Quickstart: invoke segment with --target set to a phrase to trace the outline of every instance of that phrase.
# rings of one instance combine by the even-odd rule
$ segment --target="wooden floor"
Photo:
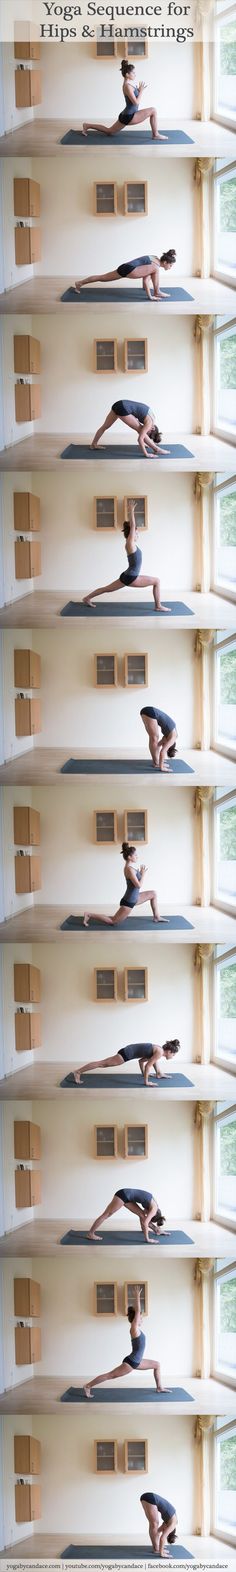
[[[59,592],[35,588],[29,593],[16,599],[0,609],[0,628],[11,627],[23,627],[50,628],[57,627],[61,610],[69,600],[82,600],[78,588],[75,584],[72,588]],[[187,590],[180,590],[177,598],[189,605],[190,615],[172,617],[165,614],[157,623],[158,630],[175,632],[180,629],[193,631],[194,628],[210,628],[235,631],[236,623],[236,599],[226,599],[223,595],[195,593]],[[115,618],[114,614],[119,603],[123,608],[122,629],[130,629],[131,621],[126,612],[127,597],[122,592],[116,596],[110,597],[111,617],[106,619],[106,626],[114,626]],[[148,607],[152,602],[151,592],[139,596],[138,591],[132,591],[136,615],[132,617],[132,629],[140,628],[139,600],[146,601]],[[176,591],[164,583],[162,587],[162,597],[164,602],[176,599]],[[62,618],[59,625],[64,629],[81,628],[81,618],[77,624],[75,619]],[[102,619],[103,602],[109,598],[104,595],[97,603],[95,612],[96,622]],[[142,631],[154,626],[148,616],[142,615],[141,623]]]
[[[91,148],[90,138],[84,140],[84,148],[61,146],[60,140],[70,127],[71,121],[37,118],[10,131],[0,138],[0,158],[33,155],[69,157],[84,158],[87,146]],[[192,144],[173,145],[157,144],[142,146],[142,156],[154,159],[180,157],[196,158],[199,154],[206,156],[234,158],[235,152],[235,140],[234,133],[211,120],[206,122],[193,120],[173,121],[169,118],[163,120],[161,129],[169,128],[182,129],[193,139]],[[116,150],[119,146],[119,136],[109,145],[104,144],[104,156],[113,161]],[[132,146],[132,130],[130,136],[130,144],[134,158],[139,159],[140,151],[138,144]],[[101,147],[92,146],[94,160],[101,158]],[[81,122],[73,116],[72,123],[74,129],[81,129]]]
[[[77,1096],[78,1114],[94,1095],[92,1088],[87,1087],[77,1091],[76,1088],[61,1088],[60,1083],[63,1078],[78,1067],[78,1061],[59,1063],[37,1062],[35,1061],[0,1080],[0,1098],[2,1102],[14,1101],[18,1099],[48,1099],[69,1101]],[[168,1101],[191,1102],[196,1099],[217,1101],[226,1100],[235,1101],[235,1073],[223,1070],[216,1065],[185,1064],[178,1057],[178,1069],[193,1083],[192,1087],[169,1088],[168,1078],[165,1086],[161,1087],[157,1084],[148,1086],[148,1100],[157,1105],[157,1099],[162,1103]],[[114,1085],[115,1102],[123,1103],[132,1097],[132,1102],[143,1109],[146,1090],[140,1074],[140,1086],[128,1091],[124,1088],[119,1088]],[[104,1102],[109,1101],[113,1093],[101,1085],[99,1094]]]
[[[73,468],[79,475],[78,464],[88,465],[88,459],[61,460],[61,452],[71,443],[90,444],[94,433],[80,433],[64,431],[60,433],[36,433],[0,451],[0,472],[16,472],[42,470],[46,472],[61,469],[62,462],[64,472],[72,472]],[[198,471],[221,471],[230,475],[235,472],[236,445],[219,439],[210,433],[207,438],[191,433],[180,432],[169,433],[164,432],[162,437],[167,447],[169,443],[185,445],[194,456],[189,459],[156,459],[156,465],[163,463],[166,473],[180,472],[194,473]],[[133,458],[134,444],[128,441],[129,459],[124,458],[117,461],[120,473],[125,472],[126,477],[134,470],[137,477],[150,465],[150,460],[142,457]],[[98,461],[94,460],[94,479],[100,475],[103,469],[103,458]],[[109,442],[109,460],[105,458],[106,471],[110,462],[114,470],[113,443]]]
[[[42,1534],[34,1532],[24,1539],[19,1539],[15,1545],[6,1546],[4,1550],[0,1552],[0,1560],[7,1558],[8,1566],[15,1562],[46,1560],[54,1560],[61,1557],[72,1536],[72,1543],[82,1544],[86,1542],[80,1538],[79,1525],[77,1530],[65,1530],[64,1536],[55,1534]],[[183,1532],[184,1545],[199,1562],[199,1555],[203,1561],[214,1558],[212,1564],[226,1568],[234,1563],[233,1572],[235,1571],[235,1550],[224,1542],[213,1538],[207,1539],[186,1536]],[[140,1534],[138,1539],[133,1536],[132,1545],[136,1544],[147,1546],[146,1568],[151,1572],[152,1563],[147,1540]],[[99,1560],[99,1545],[89,1529],[89,1543],[95,1543],[97,1550],[97,1560]],[[131,1558],[128,1549],[128,1539],[124,1540],[124,1536],[119,1535],[119,1544],[125,1543],[127,1547],[127,1556],[130,1564]],[[114,1539],[114,1548],[118,1542],[117,1535]],[[138,1563],[134,1562],[134,1572]],[[102,1565],[104,1569],[104,1560]]]
[[[79,791],[86,776],[67,775],[61,775],[62,767],[71,752],[75,758],[83,758],[81,750],[74,748],[72,743],[71,749],[34,747],[0,766],[0,785],[56,785]],[[154,769],[145,777],[145,791],[167,790],[183,786],[192,788],[199,784],[211,784],[231,787],[235,785],[235,762],[213,751],[183,750],[181,757],[194,771],[194,781],[191,775],[157,774]],[[134,758],[135,754],[122,753],[116,750],[116,758]],[[92,778],[95,785],[102,778],[94,773]],[[146,761],[147,753],[140,751],[139,758]],[[91,750],[87,750],[86,759],[93,756]],[[122,779],[130,779],[128,774]],[[110,758],[115,757],[111,750]],[[100,756],[105,757],[105,751]],[[98,751],[95,757],[99,758]],[[106,779],[109,783],[109,774]],[[112,778],[116,781],[115,774]],[[121,781],[118,774],[117,780]]]
[[[48,314],[61,313],[67,316],[69,312],[76,316],[76,303],[63,303],[61,297],[65,291],[74,286],[75,280],[80,274],[81,263],[78,269],[78,254],[74,256],[74,273],[70,276],[49,276],[45,277],[40,274],[5,290],[0,296],[0,314],[4,316],[15,312],[20,314],[29,312]],[[235,290],[214,278],[205,278],[183,277],[179,278],[174,275],[173,280],[174,286],[186,290],[193,298],[188,301],[161,300],[158,306],[162,316],[177,315],[188,316],[198,314],[233,314],[235,303]],[[136,309],[136,288],[134,284],[129,286],[129,300],[123,303],[119,298],[119,284],[117,284],[117,300],[112,305],[112,310],[115,317],[122,311],[122,317]],[[109,302],[89,302],[83,299],[83,313],[106,315],[109,310]],[[143,301],[139,303],[139,312],[144,313],[147,320],[147,303],[143,292]]]
[[[89,945],[91,937],[94,943],[94,930],[84,928],[81,932],[61,930],[61,924],[73,910],[75,916],[82,916],[82,908],[72,903],[72,907],[36,905],[21,911],[0,924],[0,942],[7,943],[74,942],[78,945]],[[212,906],[200,909],[194,906],[172,906],[170,901],[168,908],[163,902],[163,916],[179,911],[192,925],[191,929],[175,931],[167,926],[161,930],[154,920],[150,930],[143,931],[140,918],[140,934],[142,950],[151,944],[195,944],[209,942],[215,944],[234,944],[236,940],[236,919],[221,912]],[[133,943],[134,935],[125,925],[124,930],[107,928],[103,932],[104,946],[106,946],[106,957],[117,951],[117,945]],[[135,931],[135,941],[138,947],[139,934]],[[102,916],[102,906],[98,910]]]
[[[35,1218],[0,1237],[0,1259],[33,1258],[44,1258],[62,1255],[65,1262],[71,1254],[78,1263],[83,1260],[84,1250],[94,1252],[95,1248],[93,1244],[78,1247],[71,1245],[65,1247],[60,1244],[61,1237],[70,1229],[91,1227],[91,1220],[76,1218],[47,1219]],[[158,1258],[193,1259],[197,1256],[217,1258],[235,1258],[235,1232],[211,1221],[207,1223],[198,1222],[192,1219],[168,1219],[168,1228],[173,1229],[181,1229],[191,1237],[194,1243],[187,1245],[173,1245],[158,1243]],[[140,1267],[144,1262],[144,1248],[137,1229],[137,1242],[132,1248],[132,1263],[137,1259]],[[123,1258],[127,1266],[127,1246],[114,1244],[109,1249],[109,1263],[119,1255],[119,1260]],[[103,1255],[103,1243],[96,1247],[96,1262]],[[149,1243],[145,1248],[150,1254],[153,1250],[153,1244]],[[105,1246],[106,1260],[108,1246]]]
[[[89,1376],[89,1371],[85,1370],[76,1380],[72,1371],[61,1377],[35,1376],[0,1394],[0,1414],[47,1414],[60,1413],[64,1416],[76,1412],[74,1405],[63,1405],[59,1408],[61,1394],[71,1385],[80,1387]],[[158,1409],[163,1419],[179,1415],[184,1416],[208,1414],[235,1417],[235,1392],[230,1387],[212,1379],[206,1380],[192,1379],[182,1373],[173,1381],[173,1385],[185,1388],[192,1398],[191,1406],[188,1402],[169,1401],[167,1405],[159,1400]],[[94,1393],[93,1399],[89,1406],[90,1418],[93,1427],[93,1411],[96,1417],[104,1411],[99,1402],[99,1395]],[[135,1417],[153,1414],[153,1410],[147,1400],[135,1404]],[[142,1383],[153,1392],[153,1382],[148,1372],[145,1379],[139,1377],[139,1391]],[[132,1414],[131,1404],[127,1397],[127,1403],[122,1404],[122,1417]],[[117,1404],[109,1401],[109,1415],[117,1415]],[[138,1381],[132,1374],[132,1385],[137,1391]],[[172,1386],[172,1375],[166,1371],[169,1386]],[[124,1382],[118,1381],[116,1387],[124,1387]],[[82,1419],[83,1410],[79,1409],[77,1411]]]

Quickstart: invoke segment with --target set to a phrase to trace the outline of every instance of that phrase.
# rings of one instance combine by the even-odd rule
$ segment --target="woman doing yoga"
[[[142,561],[142,553],[138,545],[138,538],[135,520],[135,503],[131,501],[128,506],[129,519],[123,523],[123,532],[125,539],[125,546],[128,562],[126,570],[122,572],[119,578],[91,592],[83,598],[83,604],[93,605],[94,599],[105,593],[117,592],[123,585],[140,589],[151,586],[153,590],[153,596],[156,611],[167,612],[169,608],[163,605],[160,598],[160,580],[156,577],[145,576],[141,573]]]
[[[176,1532],[178,1520],[175,1508],[168,1500],[152,1492],[144,1492],[140,1498],[149,1526],[149,1534],[154,1552],[160,1556],[167,1558],[169,1553],[167,1548],[168,1544],[173,1545],[176,1539]]]
[[[126,920],[135,906],[150,902],[153,915],[154,922],[163,922],[168,923],[169,919],[160,916],[156,891],[152,889],[146,891],[142,891],[142,885],[146,870],[145,864],[136,869],[137,855],[136,848],[130,845],[126,842],[122,842],[122,855],[125,862],[124,873],[126,880],[126,891],[120,902],[120,905],[113,917],[96,913],[91,913],[85,912],[84,917],[84,927],[88,926],[90,918],[106,924],[114,926]]]
[[[103,434],[119,419],[138,433],[138,446],[145,457],[149,456],[149,450],[157,456],[164,455],[168,456],[169,450],[160,447],[161,439],[161,433],[156,423],[154,414],[147,404],[127,399],[121,399],[114,402],[103,424],[96,432],[91,445],[92,449],[96,449]]]
[[[178,734],[175,722],[169,715],[152,706],[144,706],[140,712],[149,740],[149,749],[154,767],[158,767],[161,771],[168,772],[170,767],[167,760],[175,757]]]
[[[156,299],[164,299],[168,298],[164,293],[160,291],[160,269],[161,267],[166,271],[170,270],[176,260],[176,254],[175,250],[171,249],[162,254],[160,258],[155,255],[146,255],[121,264],[116,270],[104,274],[92,275],[84,278],[75,282],[75,289],[79,294],[83,287],[99,282],[104,283],[115,281],[121,278],[130,278],[131,280],[141,279],[143,283],[143,288],[149,300]],[[150,289],[153,284],[153,291]]]
[[[83,133],[85,137],[89,131],[108,136],[115,136],[125,127],[129,127],[132,123],[135,127],[149,118],[153,140],[168,141],[167,137],[159,133],[158,128],[157,112],[154,106],[148,106],[145,110],[140,108],[141,98],[146,85],[144,81],[136,82],[134,65],[126,60],[122,60],[120,69],[123,79],[122,89],[125,101],[125,105],[118,118],[110,127],[103,124],[83,122]]]
[[[125,1188],[120,1188],[114,1195],[111,1201],[101,1215],[97,1217],[92,1225],[88,1235],[88,1239],[102,1239],[103,1236],[97,1232],[98,1228],[102,1225],[103,1221],[112,1216],[123,1207],[138,1216],[142,1233],[146,1243],[153,1242],[149,1235],[149,1229],[157,1237],[162,1231],[162,1236],[168,1237],[168,1232],[162,1230],[165,1219],[161,1212],[157,1202],[151,1193],[137,1189]]]
[[[82,1076],[90,1071],[96,1071],[100,1068],[114,1067],[138,1060],[140,1069],[145,1085],[149,1085],[149,1074],[153,1069],[158,1080],[163,1076],[163,1060],[171,1060],[181,1047],[178,1039],[166,1041],[162,1046],[151,1043],[136,1043],[127,1045],[113,1056],[100,1060],[91,1061],[81,1066],[74,1073],[74,1082],[79,1085]],[[169,1076],[164,1073],[165,1079]]]
[[[130,1325],[131,1350],[123,1359],[121,1364],[86,1383],[84,1387],[84,1393],[88,1399],[92,1397],[91,1389],[107,1381],[130,1375],[130,1370],[152,1370],[157,1391],[161,1393],[171,1389],[162,1386],[159,1360],[150,1360],[143,1357],[145,1351],[146,1339],[142,1329],[140,1289],[134,1286],[134,1304],[128,1307],[127,1314]]]

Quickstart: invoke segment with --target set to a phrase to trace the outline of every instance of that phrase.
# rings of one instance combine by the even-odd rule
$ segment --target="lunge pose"
[[[175,722],[170,716],[158,709],[152,706],[143,706],[140,712],[149,740],[149,749],[154,766],[165,772],[169,771],[168,759],[174,758],[176,753],[178,733]]]
[[[152,889],[143,892],[142,886],[146,870],[145,864],[136,869],[137,857],[137,852],[135,847],[123,841],[122,846],[122,854],[125,862],[124,871],[126,882],[126,891],[120,902],[119,908],[112,917],[95,913],[84,912],[84,927],[88,926],[90,918],[114,926],[126,920],[134,908],[150,901],[154,923],[163,922],[168,923],[169,919],[160,916],[156,891]]]
[[[91,1061],[81,1066],[74,1073],[74,1080],[76,1084],[80,1084],[81,1076],[92,1071],[96,1071],[100,1068],[114,1067],[138,1060],[140,1069],[145,1085],[149,1084],[150,1071],[154,1070],[157,1080],[164,1076],[168,1080],[168,1073],[163,1072],[163,1060],[168,1062],[179,1052],[180,1044],[178,1039],[166,1041],[162,1046],[151,1043],[136,1043],[127,1045],[113,1056],[100,1060]]]
[[[139,547],[135,518],[135,502],[130,501],[128,505],[129,519],[123,523],[123,532],[125,539],[125,547],[127,558],[127,567],[116,580],[90,592],[83,600],[84,604],[93,605],[94,599],[106,593],[112,593],[118,591],[123,585],[140,589],[152,586],[154,602],[157,611],[168,612],[168,608],[161,603],[160,592],[160,580],[156,577],[141,574],[142,562],[142,553]]]
[[[121,1364],[101,1375],[94,1378],[84,1385],[84,1392],[87,1398],[91,1398],[92,1394],[91,1389],[109,1380],[115,1379],[129,1375],[130,1369],[148,1370],[152,1369],[157,1392],[163,1392],[169,1389],[163,1387],[161,1383],[161,1377],[160,1364],[157,1359],[153,1360],[144,1358],[146,1339],[142,1329],[142,1322],[140,1292],[140,1288],[134,1287],[134,1304],[128,1307],[127,1314],[130,1326],[131,1350],[124,1358]]]
[[[174,1544],[176,1537],[176,1533],[178,1520],[175,1508],[169,1501],[154,1493],[147,1491],[141,1495],[140,1499],[149,1525],[149,1534],[154,1552],[160,1556],[167,1558],[169,1554],[168,1545]]]
[[[125,102],[125,106],[116,121],[109,127],[103,124],[83,122],[83,132],[85,136],[90,131],[107,136],[115,136],[125,127],[129,127],[132,123],[135,127],[149,118],[153,140],[168,141],[167,137],[159,133],[156,107],[152,105],[140,110],[141,99],[146,85],[144,81],[136,82],[135,65],[123,59],[120,67],[123,80],[122,87]]]
[[[139,1219],[141,1230],[144,1236],[146,1243],[152,1242],[152,1237],[150,1240],[150,1232],[156,1236],[162,1233],[163,1237],[168,1237],[168,1233],[162,1229],[165,1219],[161,1212],[157,1202],[151,1193],[142,1190],[129,1188],[120,1188],[114,1195],[111,1201],[101,1215],[95,1219],[88,1234],[88,1238],[93,1239],[102,1239],[102,1237],[97,1231],[104,1221],[112,1216],[123,1207],[136,1215]]]
[[[102,436],[118,419],[138,433],[138,445],[145,458],[151,452],[157,456],[164,455],[168,456],[169,450],[160,447],[161,439],[161,434],[155,420],[155,415],[147,404],[127,399],[121,399],[114,402],[103,424],[96,432],[91,445],[92,449],[97,447]]]
[[[113,282],[122,278],[130,278],[131,282],[137,279],[142,279],[143,288],[149,300],[156,299],[164,299],[169,298],[160,289],[160,267],[166,272],[170,270],[176,261],[176,251],[170,248],[167,252],[163,252],[160,258],[156,255],[148,254],[120,264],[115,270],[102,274],[91,275],[75,282],[75,288],[78,293],[86,286],[98,283],[105,283]]]

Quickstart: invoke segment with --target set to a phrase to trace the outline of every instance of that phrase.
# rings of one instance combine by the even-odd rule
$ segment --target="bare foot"
[[[80,1084],[81,1076],[81,1074],[78,1069],[78,1071],[73,1072],[74,1078],[74,1080],[76,1084]]]
[[[164,135],[157,132],[156,137],[154,138],[155,140],[168,141],[168,137]]]
[[[86,911],[84,914],[83,924],[85,928],[87,928],[89,924],[89,915]]]
[[[90,1387],[85,1385],[83,1389],[84,1395],[87,1399],[91,1399],[91,1391]]]
[[[84,596],[86,597],[83,597],[82,604],[89,605],[87,606],[95,607],[96,603],[93,599],[88,596]]]
[[[85,136],[87,136],[87,123],[84,122],[82,126],[82,134]]]
[[[90,1231],[87,1237],[91,1240],[96,1239],[100,1241],[100,1239],[101,1241],[103,1236],[93,1231]]]

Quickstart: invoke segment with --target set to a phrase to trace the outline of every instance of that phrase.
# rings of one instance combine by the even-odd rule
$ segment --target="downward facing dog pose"
[[[149,1370],[153,1370],[155,1385],[158,1392],[163,1392],[169,1389],[163,1387],[161,1383],[161,1377],[160,1364],[158,1360],[150,1360],[143,1357],[146,1344],[146,1339],[142,1329],[142,1317],[141,1312],[140,1289],[137,1287],[134,1288],[134,1305],[128,1307],[127,1314],[130,1325],[131,1351],[125,1356],[120,1365],[94,1378],[84,1385],[84,1392],[87,1398],[91,1398],[91,1388],[99,1385],[109,1380],[127,1376],[129,1373],[130,1369]]]
[[[169,298],[160,289],[160,269],[161,267],[166,271],[170,270],[176,260],[176,251],[170,248],[167,252],[163,252],[160,258],[157,256],[148,254],[119,265],[117,269],[108,273],[89,276],[75,282],[75,289],[79,294],[83,287],[99,282],[106,283],[118,280],[120,278],[125,278],[130,277],[132,283],[132,279],[142,279],[143,283],[143,288],[149,300],[156,299],[164,299]],[[151,285],[153,285],[153,292],[151,292]]]
[[[163,1237],[168,1237],[168,1232],[163,1230],[163,1224],[165,1219],[161,1212],[157,1202],[151,1193],[140,1189],[124,1188],[120,1188],[114,1195],[111,1201],[101,1215],[97,1217],[92,1225],[88,1235],[88,1239],[102,1239],[103,1236],[97,1232],[103,1221],[112,1216],[123,1207],[138,1216],[142,1233],[143,1233],[146,1243],[153,1242],[150,1238],[150,1229],[155,1236],[162,1234]]]
[[[125,127],[140,124],[149,118],[153,140],[168,141],[167,137],[159,133],[158,128],[157,112],[153,105],[149,106],[144,110],[139,107],[143,92],[146,86],[145,81],[136,82],[134,65],[126,60],[122,60],[120,69],[123,79],[122,89],[125,101],[125,106],[116,121],[109,127],[103,124],[83,122],[83,133],[85,137],[89,131],[100,133],[106,136],[115,136]]]
[[[121,399],[114,402],[103,424],[96,432],[91,445],[92,449],[96,449],[103,434],[119,419],[138,433],[138,445],[144,456],[148,456],[149,451],[159,457],[160,454],[168,456],[169,450],[160,447],[161,439],[161,434],[155,420],[155,416],[147,404],[127,399]]]
[[[124,873],[126,880],[126,893],[121,899],[119,908],[115,913],[113,917],[97,913],[85,912],[84,917],[84,926],[87,927],[90,919],[114,926],[126,920],[135,906],[150,902],[153,916],[154,923],[163,922],[168,923],[169,919],[160,916],[156,892],[153,888],[146,891],[142,891],[142,885],[146,870],[144,864],[139,868],[135,869],[135,865],[137,861],[137,854],[135,846],[131,846],[126,842],[122,842],[122,854],[125,861]]]
[[[86,1063],[74,1072],[74,1080],[76,1084],[80,1083],[82,1074],[102,1068],[111,1067],[138,1060],[141,1073],[146,1087],[149,1083],[150,1072],[154,1069],[157,1079],[163,1077],[163,1059],[169,1061],[174,1055],[178,1053],[180,1046],[179,1040],[174,1040],[167,1040],[162,1046],[151,1043],[136,1043],[127,1045],[116,1054],[101,1060],[97,1060]],[[164,1073],[165,1080],[169,1075]]]
[[[178,1520],[175,1508],[169,1501],[154,1493],[146,1491],[142,1494],[140,1498],[149,1526],[149,1534],[154,1552],[162,1557],[168,1558],[169,1553],[167,1546],[173,1544],[176,1539],[176,1533]]]
[[[170,716],[158,709],[152,706],[144,706],[140,712],[149,740],[149,749],[154,767],[159,767],[161,771],[169,772],[169,765],[167,760],[175,757],[178,734],[175,722]]]
[[[151,586],[153,590],[154,605],[157,611],[168,612],[168,608],[161,603],[160,594],[160,578],[147,576],[141,573],[142,561],[142,553],[138,545],[138,537],[135,520],[135,503],[131,501],[128,505],[129,519],[123,523],[123,532],[125,539],[125,547],[128,563],[126,570],[121,573],[119,578],[91,592],[83,598],[83,604],[93,605],[94,599],[104,594],[118,591],[123,585],[142,589]]]

